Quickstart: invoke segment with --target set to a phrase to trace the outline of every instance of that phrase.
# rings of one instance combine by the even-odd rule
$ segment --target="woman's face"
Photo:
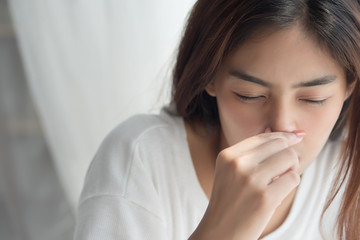
[[[300,174],[318,154],[326,142],[338,118],[344,102],[349,94],[344,70],[335,60],[314,41],[295,26],[287,29],[276,32],[266,37],[248,42],[242,45],[231,55],[225,61],[213,82],[208,85],[206,89],[209,94],[217,98],[222,134],[222,146],[227,147],[249,137],[262,133],[268,128],[273,132],[291,132],[297,130],[304,130],[307,134],[303,141],[294,147],[300,158]]]

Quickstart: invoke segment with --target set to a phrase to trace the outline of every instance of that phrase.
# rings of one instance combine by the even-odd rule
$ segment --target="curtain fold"
[[[60,0],[10,0],[9,4],[16,32],[29,86],[57,171],[66,193],[68,199],[75,210],[88,166],[101,141],[114,126],[135,113],[155,112],[169,100],[171,66],[187,15],[195,0],[133,0],[129,1],[117,0]]]

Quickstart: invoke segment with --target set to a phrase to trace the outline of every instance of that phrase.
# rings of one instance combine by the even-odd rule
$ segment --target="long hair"
[[[341,131],[343,125],[347,124],[349,132],[341,160],[341,167],[337,181],[324,211],[330,204],[343,184],[347,183],[337,223],[337,233],[340,239],[357,239],[360,235],[360,143],[360,38],[360,4],[358,0],[229,0],[218,0],[214,1],[198,0],[194,6],[189,18],[179,47],[177,59],[173,73],[173,101],[179,114],[189,120],[199,120],[216,127],[220,125],[216,100],[206,93],[205,88],[213,79],[224,59],[234,50],[252,37],[286,28],[298,24],[306,34],[311,36],[343,67],[346,72],[348,84],[355,82],[355,88],[351,97],[346,103],[332,132],[332,136],[337,135],[335,131]]]

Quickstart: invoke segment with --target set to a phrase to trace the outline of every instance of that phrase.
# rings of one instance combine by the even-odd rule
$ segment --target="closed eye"
[[[245,102],[252,102],[261,100],[265,99],[265,96],[259,95],[261,96],[251,96],[243,95],[235,93],[236,96],[241,100]]]
[[[320,100],[305,99],[301,99],[301,101],[303,101],[307,103],[317,105],[321,105],[325,103],[327,99],[328,98]]]

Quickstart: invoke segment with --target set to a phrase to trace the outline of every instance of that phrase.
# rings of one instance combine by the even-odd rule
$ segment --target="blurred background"
[[[171,69],[186,17],[195,0],[0,0],[0,240],[28,240],[72,239],[76,218],[77,203],[88,166],[99,145],[108,132],[123,120],[136,113],[156,113],[165,104],[169,103],[171,74]]]

